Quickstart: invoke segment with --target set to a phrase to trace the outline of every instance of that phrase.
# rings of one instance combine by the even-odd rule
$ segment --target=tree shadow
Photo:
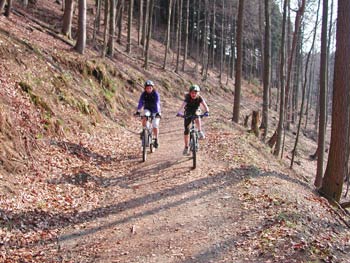
[[[120,215],[120,219],[92,228],[76,231],[76,232],[58,237],[60,241],[68,240],[91,234],[140,218],[146,217],[193,201],[204,197],[216,192],[223,187],[227,187],[232,186],[247,178],[262,176],[272,176],[301,185],[310,189],[308,185],[284,174],[262,172],[254,166],[246,168],[239,168],[198,179],[171,187],[157,192],[134,198],[111,205],[96,208],[89,211],[79,212],[75,211],[63,213],[56,213],[34,209],[31,211],[15,212],[8,210],[0,210],[0,228],[14,229],[18,229],[24,232],[41,230],[60,229],[71,226],[89,222],[113,215]],[[129,210],[141,207],[152,203],[156,204],[171,197],[179,196],[183,196],[186,193],[188,197],[173,201],[166,201],[166,203],[147,210],[142,210],[129,216],[123,217],[123,213]],[[21,247],[31,247],[38,244],[24,244],[20,246],[16,243],[6,245],[11,246],[17,249]],[[76,181],[69,179],[73,182],[82,182],[86,179],[77,178]],[[57,241],[50,239],[40,241],[51,243]],[[89,181],[90,174],[84,175]]]

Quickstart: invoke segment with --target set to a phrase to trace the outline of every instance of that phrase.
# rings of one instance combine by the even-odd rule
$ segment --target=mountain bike
[[[141,119],[145,118],[146,120],[146,124],[141,133],[142,153],[142,161],[145,162],[147,158],[147,150],[149,146],[150,152],[151,153],[153,153],[155,148],[154,145],[155,140],[153,137],[153,127],[152,122],[154,117],[155,118],[156,117],[152,115],[151,112],[146,110],[143,115],[139,115]]]
[[[192,154],[193,168],[194,170],[197,166],[197,153],[199,149],[199,132],[197,128],[196,129],[195,121],[197,118],[201,118],[209,116],[206,114],[202,114],[200,115],[196,115],[188,116],[178,115],[176,116],[181,117],[185,119],[191,119],[191,125],[189,135],[190,136],[189,141],[189,148]]]

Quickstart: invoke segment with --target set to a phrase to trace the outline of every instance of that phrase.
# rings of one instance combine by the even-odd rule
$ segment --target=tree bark
[[[168,54],[170,45],[171,22],[172,8],[172,4],[173,0],[168,0],[168,18],[167,27],[166,40],[166,44],[164,60],[163,69],[166,69],[167,59]]]
[[[126,51],[129,55],[131,51],[131,44],[132,46],[131,39],[132,24],[133,18],[133,10],[134,0],[130,0],[129,3],[129,10],[128,21],[128,25],[127,42],[127,47]]]
[[[287,5],[288,0],[284,0],[283,14],[282,27],[281,47],[280,64],[280,95],[279,116],[279,120],[277,129],[275,133],[273,134],[276,134],[276,145],[274,150],[274,154],[275,156],[279,156],[281,150],[282,138],[282,134],[284,125],[284,121],[285,105],[284,106],[285,98],[285,78],[285,72],[284,68],[285,60],[285,43],[286,27]]]
[[[141,45],[142,32],[143,16],[143,0],[139,0],[139,12],[138,29],[138,45]]]
[[[109,30],[108,39],[107,54],[108,56],[113,57],[114,53],[115,28],[116,10],[116,4],[115,0],[110,0],[109,9]]]
[[[300,109],[299,119],[297,132],[293,150],[292,153],[293,151],[290,167],[291,169],[293,166],[294,161],[298,143],[302,120],[304,114],[303,114],[306,92],[306,88],[308,80],[309,68],[310,58],[314,47],[316,36],[318,21],[319,12],[320,6],[320,1],[318,1],[318,6],[316,15],[316,19],[314,28],[312,44],[310,49],[308,53],[305,65],[304,81],[302,91],[302,99]]]
[[[177,30],[177,35],[178,33],[177,42],[177,52],[176,67],[175,72],[177,73],[179,69],[180,57],[181,51],[182,37],[181,39],[182,33],[182,12],[183,0],[178,0],[178,13]]]
[[[347,149],[349,146],[349,110],[350,78],[350,37],[349,39],[350,31],[350,1],[346,0],[338,0],[338,8],[336,40],[335,65],[334,72],[333,102],[332,105],[332,126],[330,148],[328,160],[326,169],[320,192],[325,195],[327,199],[333,199],[338,202],[339,202],[341,195],[343,183],[347,170]]]
[[[237,25],[237,42],[236,40],[237,46],[237,62],[236,66],[235,83],[234,104],[233,109],[233,116],[232,120],[236,123],[240,122],[239,121],[240,107],[241,85],[242,79],[241,81],[242,75],[242,56],[243,58],[242,46],[243,38],[242,40],[243,30],[243,23],[244,17],[243,13],[244,9],[244,0],[239,0],[238,16]]]
[[[322,183],[324,159],[325,138],[326,122],[326,101],[327,79],[327,37],[328,15],[328,0],[323,0],[323,12],[322,21],[321,44],[320,72],[320,75],[319,104],[320,108],[319,114],[319,118],[318,147],[319,148],[317,160],[317,171],[315,180],[314,184],[317,188],[321,187]]]
[[[262,139],[265,140],[268,130],[268,123],[269,101],[270,78],[271,59],[270,54],[271,53],[270,42],[270,7],[270,3],[269,5],[270,0],[265,0],[265,21],[264,44],[264,68],[263,73],[264,71],[263,78],[263,97],[262,118],[262,122],[260,128],[263,129]]]
[[[184,54],[182,67],[182,71],[185,71],[185,66],[187,58],[188,48],[189,30],[189,6],[190,0],[186,0],[186,18],[185,35],[185,41]]]
[[[71,33],[72,21],[73,17],[74,5],[74,1],[72,0],[65,0],[65,7],[63,17],[62,34],[66,36],[70,39],[72,38]]]
[[[79,0],[79,7],[78,26],[78,33],[77,42],[75,48],[76,51],[81,54],[84,54],[86,43],[86,0]]]
[[[148,68],[149,52],[149,47],[151,38],[152,30],[152,21],[154,5],[154,0],[150,0],[149,11],[149,20],[147,32],[148,32],[146,41],[145,56],[145,62],[144,66],[146,70]]]

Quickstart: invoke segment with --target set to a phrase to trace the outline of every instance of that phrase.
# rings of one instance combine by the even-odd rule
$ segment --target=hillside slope
[[[302,157],[296,171],[292,171],[281,161],[275,159],[270,153],[269,149],[243,127],[231,124],[232,104],[232,82],[226,87],[218,87],[214,71],[206,83],[201,83],[200,76],[190,70],[180,76],[171,71],[163,71],[155,62],[147,71],[140,67],[142,61],[118,51],[114,59],[102,59],[90,48],[84,56],[76,54],[66,42],[50,34],[31,19],[15,13],[10,20],[0,16],[0,187],[1,191],[0,216],[0,262],[349,262],[350,233],[340,214],[314,192],[311,185],[313,164]],[[211,110],[211,117],[204,120],[207,139],[201,142],[198,170],[191,170],[191,159],[182,156],[182,121],[174,116],[189,83],[194,81],[200,83]],[[140,162],[139,121],[132,117],[144,80],[149,78],[154,79],[162,96],[163,116],[161,123],[160,149],[150,156],[146,163]],[[243,115],[260,106],[256,94],[261,88],[245,84],[243,98]],[[161,57],[163,47],[160,43],[152,42],[153,58]],[[302,152],[308,147],[315,147],[311,141],[304,138]],[[189,68],[193,68],[193,62],[189,61]]]

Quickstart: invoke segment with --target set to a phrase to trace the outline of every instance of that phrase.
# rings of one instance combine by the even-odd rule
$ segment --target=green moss
[[[32,89],[30,85],[28,83],[24,82],[20,81],[22,82],[19,82],[19,85],[24,92],[29,93],[33,90]]]
[[[29,96],[31,100],[34,105],[41,108],[51,115],[52,115],[53,112],[46,102],[39,96],[33,93],[31,86],[27,83],[23,82],[20,82],[19,85],[23,91],[27,93]]]

